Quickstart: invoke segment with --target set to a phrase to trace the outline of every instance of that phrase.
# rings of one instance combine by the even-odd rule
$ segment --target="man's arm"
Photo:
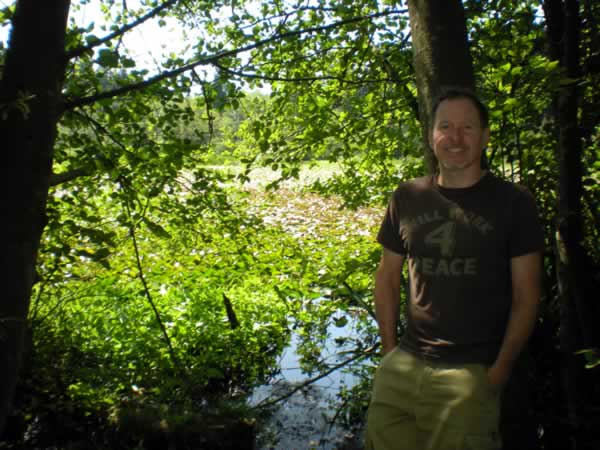
[[[405,259],[404,255],[401,255],[384,248],[381,260],[375,276],[375,289],[374,293],[375,301],[375,311],[383,348],[383,355],[394,349],[397,344],[397,324],[399,312],[402,267]]]
[[[542,261],[540,253],[536,252],[511,258],[512,298],[512,304],[506,331],[497,359],[488,371],[489,380],[492,385],[500,387],[508,381],[516,359],[528,340],[534,328],[537,316],[537,309],[541,294],[541,281]]]

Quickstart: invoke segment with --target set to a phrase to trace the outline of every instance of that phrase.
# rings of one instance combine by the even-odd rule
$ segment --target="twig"
[[[240,78],[255,79],[266,81],[292,82],[297,83],[303,82],[326,81],[340,81],[338,82],[354,85],[352,84],[381,83],[386,83],[392,81],[389,79],[377,79],[357,80],[353,80],[331,75],[316,76],[298,77],[291,78],[283,77],[262,75],[254,73],[249,73],[240,71],[236,71],[221,65],[215,62],[215,66],[221,70],[229,74]]]
[[[317,381],[328,376],[328,375],[341,368],[372,353],[379,345],[377,344],[368,349],[338,364],[331,367],[331,368],[315,377],[308,380],[297,386],[287,393],[285,394],[270,400],[261,402],[252,409],[266,408],[287,399],[297,392]]]
[[[348,283],[345,279],[342,283],[347,290],[349,291],[351,298],[363,308],[364,308],[371,317],[376,320],[376,316],[375,313],[369,305],[357,294],[356,293]]]
[[[60,173],[54,173],[51,175],[49,185],[52,187],[59,185],[66,182],[74,180],[81,177],[88,176],[92,175],[93,171],[88,168],[83,167]]]
[[[99,39],[88,45],[76,48],[71,51],[66,53],[66,59],[69,60],[80,56],[92,50],[96,47],[106,43],[117,37],[120,37],[127,32],[148,20],[156,16],[164,10],[169,8],[177,3],[178,0],[169,0],[149,12],[145,15],[130,23],[125,25],[111,34]]]
[[[349,403],[351,399],[350,398],[346,398],[339,406],[336,411],[334,415],[329,422],[329,426],[328,433],[330,433],[331,432],[333,427],[344,408]]]
[[[204,65],[215,64],[221,59],[238,55],[263,46],[267,44],[311,33],[322,33],[349,24],[374,19],[392,14],[398,13],[398,11],[390,11],[389,10],[365,16],[354,17],[329,24],[300,30],[292,31],[270,37],[236,49],[223,51],[213,55],[204,57],[174,70],[166,71],[140,82],[121,87],[116,89],[102,92],[95,95],[80,98],[70,101],[64,102],[64,110],[70,110],[77,107],[91,104],[103,99],[108,99],[144,89],[164,80],[172,78],[189,71],[200,65]]]
[[[186,373],[183,368],[173,348],[172,343],[162,319],[150,292],[146,281],[140,255],[135,229],[135,225],[132,220],[132,216],[130,207],[128,201],[124,201],[129,220],[129,230],[132,238],[139,278],[143,286],[145,296],[153,311],[156,320],[160,328],[167,346],[173,364],[178,372],[183,375]]]
[[[196,82],[202,86],[202,93],[204,98],[208,124],[209,130],[208,145],[212,142],[214,135],[214,121],[215,117],[212,113],[210,96],[207,90],[206,86],[206,82],[202,81],[194,69],[191,72],[193,77],[196,81]]]

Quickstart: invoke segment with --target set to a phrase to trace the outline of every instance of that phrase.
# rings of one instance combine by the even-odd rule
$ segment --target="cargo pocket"
[[[465,450],[500,450],[502,447],[499,432],[499,420],[501,391],[497,389],[489,383],[489,379],[487,373],[487,367],[479,365],[475,367],[475,372],[478,377],[478,393],[477,395],[479,407],[478,428],[473,430],[465,435]]]

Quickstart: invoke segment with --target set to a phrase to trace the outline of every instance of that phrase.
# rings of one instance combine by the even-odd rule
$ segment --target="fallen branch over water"
[[[331,367],[331,368],[315,377],[309,379],[294,388],[290,391],[280,396],[273,399],[266,399],[256,405],[252,409],[266,408],[287,399],[299,391],[316,382],[326,377],[337,370],[349,364],[373,353],[381,344],[378,343],[369,348],[338,364]]]

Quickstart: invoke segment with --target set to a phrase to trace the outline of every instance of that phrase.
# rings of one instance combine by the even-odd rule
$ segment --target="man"
[[[481,167],[482,155],[490,137],[487,109],[471,91],[450,89],[434,102],[429,140],[439,164],[438,174],[401,183],[393,195],[378,235],[384,252],[375,279],[375,306],[384,357],[376,373],[367,424],[366,443],[370,450],[488,450],[501,448],[498,430],[500,394],[511,373],[512,367],[534,328],[540,293],[541,254],[543,238],[533,199],[526,189],[498,178]],[[410,287],[406,307],[406,332],[398,344],[396,335],[402,272],[406,260]]]

